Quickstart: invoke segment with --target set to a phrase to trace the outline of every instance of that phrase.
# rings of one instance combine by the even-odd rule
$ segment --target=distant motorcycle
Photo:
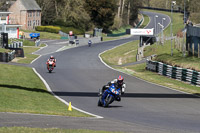
[[[50,74],[52,72],[55,66],[55,63],[53,59],[49,59],[46,63],[47,64],[47,68]]]
[[[120,88],[116,88],[114,84],[110,85],[112,86],[108,86],[110,87],[102,93],[104,94],[101,94],[101,90],[99,93],[99,97],[98,106],[108,107],[110,103],[111,104],[115,99],[120,98],[119,96],[121,92]]]
[[[90,39],[88,42],[88,46],[91,47],[92,43],[92,41]]]

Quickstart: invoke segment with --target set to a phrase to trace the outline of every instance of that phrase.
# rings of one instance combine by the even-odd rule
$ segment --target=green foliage
[[[60,27],[52,26],[37,26],[36,29],[38,31],[44,31],[54,33],[60,33],[58,32],[62,29]]]
[[[115,17],[114,22],[114,23],[111,28],[112,30],[116,30],[120,28],[122,24],[122,19],[118,17]]]
[[[86,3],[82,0],[36,0],[41,8],[42,8],[42,24],[45,25],[55,25],[69,27],[73,27],[77,29],[87,29],[87,28],[92,25],[87,25],[90,24],[90,18],[84,8],[84,3]]]
[[[75,29],[92,30],[93,30],[94,27],[101,28],[108,33],[111,27],[113,25],[112,29],[116,29],[124,25],[130,24],[133,25],[135,20],[137,20],[138,8],[141,4],[141,0],[122,0],[109,0],[55,0],[36,0],[42,10],[42,25],[52,25],[68,27],[74,27]],[[38,27],[38,31],[45,31],[45,30]],[[53,32],[57,32],[55,31],[50,31]],[[51,29],[47,29],[48,31]]]
[[[83,30],[72,28],[74,27],[63,27],[62,26],[61,31],[68,34],[70,32],[68,31],[73,31],[73,34],[78,35],[84,34],[86,32],[82,29]]]
[[[115,0],[96,0],[98,1],[90,0],[85,0],[86,2],[85,8],[90,16],[93,23],[99,28],[103,28],[103,30],[107,32],[109,30],[110,26],[112,26],[114,23],[114,19],[117,7],[116,2],[115,4]]]
[[[36,26],[35,29],[37,31],[45,31],[45,26]]]
[[[85,30],[83,29],[77,29],[73,27],[66,27],[60,26],[62,27],[58,26],[38,26],[37,25],[36,30],[39,31],[45,32],[43,31],[54,33],[59,33],[59,31],[60,31],[64,32],[68,34],[70,32],[68,31],[73,31],[73,33],[77,35],[84,34],[85,32]]]

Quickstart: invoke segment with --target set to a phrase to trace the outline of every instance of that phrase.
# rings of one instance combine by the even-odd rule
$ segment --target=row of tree
[[[139,8],[137,7],[143,6],[147,6],[163,8],[170,9],[170,4],[172,0],[164,0],[166,1],[160,0],[35,0],[42,9],[42,25],[58,25],[78,28],[87,30],[95,28],[93,27],[103,28],[104,31],[108,31],[111,29],[117,29],[124,25],[130,25],[134,26],[138,19]],[[200,21],[200,2],[197,0],[176,0],[177,6],[183,10],[184,8],[184,2],[186,6],[186,11],[190,12],[190,19],[198,24]],[[0,7],[6,7],[6,1],[12,1],[10,0],[0,0]]]
[[[86,30],[88,30],[95,27],[101,28],[105,31],[109,31],[110,29],[111,28],[116,29],[122,26],[123,25],[133,25],[137,19],[138,13],[139,12],[138,7],[142,5],[142,2],[139,0],[36,0],[42,10],[42,24],[45,25],[55,24],[57,25],[70,26],[78,28],[82,28]]]

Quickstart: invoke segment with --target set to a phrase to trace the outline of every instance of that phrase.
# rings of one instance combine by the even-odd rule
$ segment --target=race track
[[[55,94],[69,103],[71,101],[73,106],[93,114],[101,116],[112,121],[128,122],[131,126],[132,123],[168,131],[200,132],[200,102],[199,97],[183,93],[167,88],[152,84],[120,72],[110,69],[100,61],[99,54],[104,51],[125,43],[131,41],[138,39],[138,37],[131,37],[125,39],[100,43],[92,45],[92,47],[82,46],[58,52],[53,54],[57,60],[57,66],[51,74],[47,72],[45,62],[50,55],[46,55],[42,56],[32,64],[32,65],[42,77],[46,80],[53,92]],[[125,81],[127,85],[126,94],[122,97],[122,101],[112,103],[109,108],[97,107],[98,97],[98,89],[100,88],[109,81],[115,78],[120,74],[124,76]],[[146,28],[153,28],[155,24],[154,19],[155,13],[149,13],[145,12],[152,20]],[[166,27],[170,22],[170,18],[159,13],[157,21],[161,23],[163,16],[167,19],[164,24]]]

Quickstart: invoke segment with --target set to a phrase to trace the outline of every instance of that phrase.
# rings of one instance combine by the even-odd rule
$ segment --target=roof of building
[[[37,4],[35,0],[20,0],[18,1],[22,1],[20,2],[25,6],[23,7],[27,10],[41,10],[41,9],[38,4]],[[8,10],[11,6],[12,5],[18,0],[10,0],[11,1],[7,1],[6,4],[4,2],[2,7],[1,5],[0,7],[0,11],[8,11]]]
[[[10,0],[8,1],[1,1],[0,6],[0,11],[5,11],[3,12],[8,11],[8,8],[11,8],[9,7],[17,1]]]
[[[37,4],[35,0],[20,0],[21,2],[27,10],[41,10],[41,9],[38,4]]]

